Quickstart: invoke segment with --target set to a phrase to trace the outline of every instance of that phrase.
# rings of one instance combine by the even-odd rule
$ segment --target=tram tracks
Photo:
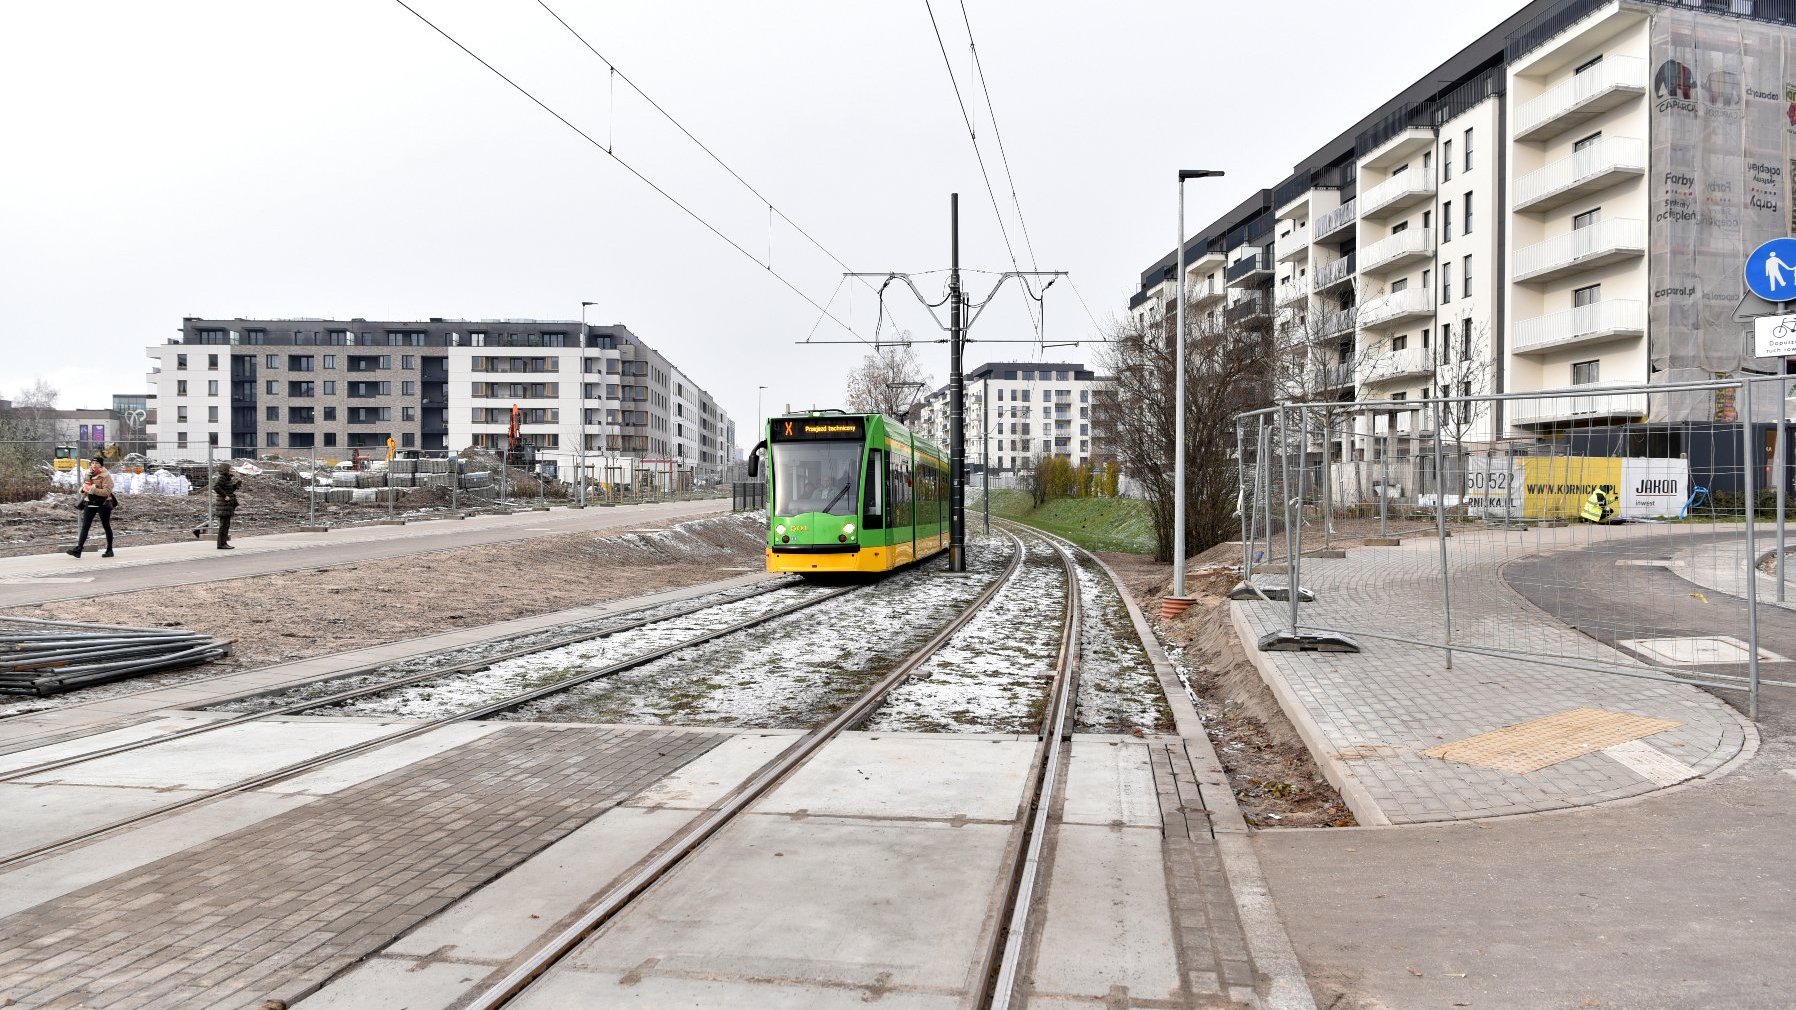
[[[347,745],[211,789],[0,858],[0,872],[154,819],[227,796],[259,789],[319,768],[417,737],[449,725],[486,718],[595,680],[613,675],[788,616],[857,591],[866,586],[850,586],[818,592],[788,604],[546,684],[487,703],[431,719],[376,738]],[[38,776],[58,769],[256,721],[292,715],[495,664],[515,655],[527,655],[688,616],[722,605],[714,603],[569,636],[554,645],[537,644],[415,674],[212,723],[152,738],[58,759],[9,772],[0,781],[13,781]],[[784,584],[729,601],[733,603],[788,587]]]
[[[1009,584],[1025,562],[1028,547],[1016,532],[1005,530],[1016,548],[1009,566],[944,627],[825,724],[806,733],[714,803],[626,879],[611,886],[570,925],[518,961],[512,969],[465,1006],[467,1010],[493,1010],[510,1005],[656,885],[679,869],[701,848],[844,732],[864,726],[891,692],[915,675]],[[1049,540],[1060,559],[1068,588],[1061,612],[1061,630],[1049,698],[1019,804],[1017,822],[998,876],[997,918],[981,944],[977,989],[979,1006],[1009,1007],[1017,994],[1045,865],[1043,855],[1054,797],[1062,782],[1076,699],[1082,621],[1079,584],[1072,555],[1062,546]]]

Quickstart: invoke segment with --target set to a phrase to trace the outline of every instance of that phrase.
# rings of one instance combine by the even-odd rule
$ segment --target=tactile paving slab
[[[1426,756],[1516,774],[1526,774],[1608,747],[1679,727],[1681,722],[1583,707],[1524,722],[1424,750]]]

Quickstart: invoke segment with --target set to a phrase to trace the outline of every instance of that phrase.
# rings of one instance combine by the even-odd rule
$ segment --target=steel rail
[[[680,865],[752,804],[806,763],[821,748],[842,733],[865,724],[893,689],[903,684],[973,618],[1021,568],[1025,551],[1020,539],[1010,534],[1017,547],[1010,565],[956,617],[830,721],[805,734],[757,770],[752,777],[712,804],[697,822],[628,879],[608,890],[578,919],[473,1000],[462,1010],[495,1010],[511,1002],[602,927]]]
[[[720,602],[697,605],[659,616],[641,618],[586,631],[545,642],[521,646],[381,682],[218,721],[146,739],[124,743],[1,773],[0,782],[11,781],[80,763],[145,748],[262,719],[291,715],[426,681],[481,669],[516,658],[626,632],[652,624],[683,618],[710,608],[748,600],[796,585],[794,581],[781,581]],[[273,695],[315,684],[373,673],[386,666],[428,659],[429,653],[407,659],[381,661],[274,688],[231,695],[209,703],[209,707]],[[663,606],[659,604],[626,610],[612,616],[624,618]],[[509,637],[515,639],[543,633],[539,630]],[[443,652],[455,652],[472,646],[456,646]],[[570,622],[562,627],[589,622]]]
[[[347,758],[358,756],[453,724],[487,717],[588,682],[647,664],[676,653],[789,615],[864,588],[854,585],[816,595],[771,612],[708,631],[696,637],[487,704],[416,725],[382,737],[352,744],[188,797],[175,802],[0,858],[0,871],[131,826],[228,795],[254,790]],[[267,717],[273,713],[256,713],[255,718]],[[380,686],[380,690],[392,689],[390,684]],[[92,760],[92,756],[82,756],[81,761]]]

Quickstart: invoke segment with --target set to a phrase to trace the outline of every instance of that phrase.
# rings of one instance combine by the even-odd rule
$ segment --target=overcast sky
[[[780,275],[867,339],[874,335],[876,299],[783,221],[656,114],[533,0],[413,0],[416,8],[743,246],[745,257],[391,0],[100,2],[0,6],[0,397],[43,377],[62,392],[61,406],[104,406],[112,393],[146,390],[144,347],[176,335],[181,317],[578,318],[581,301],[597,301],[590,322],[623,322],[717,396],[747,434],[763,384],[767,409],[839,404],[844,377],[866,348],[795,343],[854,338],[778,281]],[[1188,231],[1289,173],[1290,166],[1524,4],[1522,0],[1280,0],[1258,3],[966,2],[1035,256],[1024,246],[955,0],[933,3],[1022,267],[1072,271],[1046,295],[1048,340],[1085,338],[1101,322],[1123,309],[1142,268],[1172,247],[1175,168],[1220,168],[1229,177],[1191,185]],[[550,1],[590,43],[825,248],[857,270],[927,271],[948,266],[948,193],[961,192],[962,266],[995,271],[1011,267],[923,0],[778,2]],[[1009,286],[980,320],[974,338],[1033,338],[1019,289]],[[923,338],[940,335],[908,290],[890,290],[891,321]],[[970,346],[967,363],[1038,356],[1027,344]],[[919,349],[934,380],[946,381],[946,347]],[[1050,359],[1093,361],[1091,346],[1048,350]],[[937,299],[945,278],[932,273],[918,283]],[[982,298],[992,279],[971,277],[968,289]]]

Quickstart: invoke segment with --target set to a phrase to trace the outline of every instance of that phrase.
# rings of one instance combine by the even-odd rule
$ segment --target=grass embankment
[[[1089,550],[1151,554],[1154,547],[1153,529],[1146,502],[1127,498],[1058,498],[1036,508],[1028,491],[1017,489],[994,489],[991,494],[992,514],[1015,520],[1063,537]],[[982,506],[976,493],[968,496],[967,510],[970,523],[976,520]]]

